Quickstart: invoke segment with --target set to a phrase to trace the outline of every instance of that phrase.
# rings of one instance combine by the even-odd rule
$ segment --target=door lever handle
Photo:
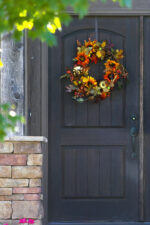
[[[130,130],[130,135],[132,139],[131,141],[132,141],[131,145],[132,143],[132,152],[131,157],[134,159],[136,156],[136,138],[138,134],[138,129],[136,127],[132,127]]]
[[[130,130],[130,134],[132,137],[136,137],[138,135],[138,131],[136,127],[132,127]]]

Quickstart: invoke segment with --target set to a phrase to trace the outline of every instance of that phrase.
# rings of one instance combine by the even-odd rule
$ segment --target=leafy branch
[[[17,115],[15,111],[13,110],[15,110],[15,106],[11,106],[8,104],[0,104],[0,142],[4,141],[4,138],[7,136],[8,132],[15,132],[17,127],[16,126],[18,122],[25,123],[25,120],[23,116]]]
[[[90,2],[87,0],[41,0],[27,0],[23,1],[17,0],[0,0],[0,33],[7,32],[12,32],[15,39],[19,40],[23,34],[22,30],[27,29],[29,37],[33,39],[39,38],[42,42],[46,42],[47,44],[51,46],[56,44],[56,39],[55,34],[56,30],[61,30],[61,25],[68,25],[71,20],[71,16],[67,12],[68,7],[72,8],[74,12],[78,14],[79,18],[83,18],[87,14],[90,3],[92,4],[93,0]],[[120,5],[130,8],[132,4],[132,0],[111,0],[114,2],[119,2]],[[108,0],[101,0],[102,2],[106,2]]]

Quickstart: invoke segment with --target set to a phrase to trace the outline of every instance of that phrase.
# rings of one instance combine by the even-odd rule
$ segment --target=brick
[[[13,225],[19,225],[19,220],[0,220],[0,223],[4,224]],[[42,225],[42,221],[40,220],[35,220],[34,223],[34,225]],[[26,222],[24,225],[28,225]]]
[[[43,209],[41,201],[13,201],[12,204],[13,213],[12,216],[13,219],[28,218],[39,219],[43,218]],[[22,210],[17,210],[20,209]]]
[[[29,154],[27,162],[27,165],[32,165],[30,166],[35,165],[42,165],[43,161],[43,155],[41,154]]]
[[[29,184],[30,187],[40,187],[41,185],[41,179],[30,179]]]
[[[5,224],[12,225],[12,221],[10,220],[0,220],[0,224]],[[16,223],[16,225],[17,225],[17,224]]]
[[[11,176],[11,166],[0,166],[0,178],[10,178]]]
[[[6,224],[11,225],[18,225],[19,224],[19,220],[15,220],[9,221],[7,219]],[[42,221],[40,220],[35,220],[34,223],[34,225],[42,225]],[[2,221],[2,224],[5,224],[5,221]],[[26,222],[24,225],[28,225]],[[0,222],[1,222],[1,221],[0,220]]]
[[[35,220],[35,221],[34,225],[42,225],[42,221],[40,220]]]
[[[23,142],[25,143],[14,143],[14,152],[17,153],[21,153],[19,154],[24,153],[28,153],[26,154],[35,153],[41,153],[41,144],[39,143]]]
[[[14,201],[20,200],[24,200],[24,195],[22,194],[12,194],[14,195],[6,196],[0,196],[0,201],[13,201],[16,200]]]
[[[10,225],[19,225],[19,220],[12,220]],[[24,223],[23,225],[28,225],[28,223]],[[35,225],[35,223],[33,224]],[[9,225],[9,224],[8,223],[8,225]]]
[[[0,188],[0,196],[11,195],[12,195],[12,188]]]
[[[42,178],[42,167],[38,166],[25,166],[27,167],[20,166],[16,167],[18,166],[14,167],[16,166],[12,167],[12,178]]]
[[[11,165],[9,166],[14,165],[19,165],[17,166],[22,165],[26,165],[27,157],[26,155],[8,154],[10,155],[6,154],[0,154],[0,165]]]
[[[40,188],[34,187],[36,188],[13,188],[13,193],[26,193],[24,194],[28,193],[32,193],[30,194],[35,193],[41,193],[41,188]]]
[[[13,151],[13,144],[11,143],[0,143],[0,153],[12,153]]]
[[[27,187],[29,182],[28,179],[10,179],[0,178],[0,187]]]
[[[9,201],[1,201],[0,204],[0,219],[7,219],[11,218],[12,212],[11,202]]]
[[[24,194],[24,200],[26,200],[33,201],[42,200],[42,195],[38,194]]]

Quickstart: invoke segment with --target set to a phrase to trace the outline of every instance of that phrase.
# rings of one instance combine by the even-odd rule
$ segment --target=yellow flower
[[[21,12],[19,14],[20,17],[26,17],[27,15],[27,10],[26,9]]]
[[[99,58],[103,57],[102,56],[101,51],[97,51],[96,56]]]
[[[105,55],[105,51],[103,50],[98,50],[96,54],[97,57],[103,59],[104,59]]]
[[[97,82],[93,77],[89,76],[87,77],[81,77],[82,82],[84,83],[86,87],[90,87],[88,86],[91,85],[96,86],[97,84]]]
[[[120,60],[121,59],[124,57],[123,54],[123,50],[118,50],[117,48],[116,52],[115,57],[116,55],[116,59]]]
[[[106,45],[106,41],[103,41],[101,45],[101,46],[103,49]]]
[[[3,67],[3,64],[0,58],[0,68]]]
[[[73,82],[75,86],[79,86],[78,85],[77,81],[75,81]]]
[[[51,33],[55,33],[57,29],[61,31],[62,30],[61,23],[59,17],[55,17],[54,19],[54,23],[48,23],[47,28]]]

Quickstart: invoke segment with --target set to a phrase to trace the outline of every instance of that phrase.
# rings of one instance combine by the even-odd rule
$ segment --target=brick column
[[[30,218],[35,220],[35,225],[42,225],[43,211],[43,206],[42,201],[43,197],[42,190],[42,178],[43,174],[42,171],[43,159],[43,155],[41,146],[41,142],[47,139],[40,137],[16,137],[5,141],[5,143],[0,143],[0,223],[11,225],[18,225],[21,218]]]

